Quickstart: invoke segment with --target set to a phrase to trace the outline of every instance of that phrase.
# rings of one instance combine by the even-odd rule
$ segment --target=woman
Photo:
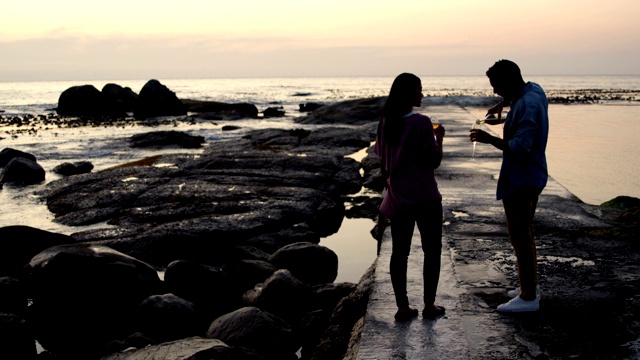
[[[432,318],[445,314],[445,308],[435,305],[435,296],[439,279],[442,229],[442,207],[441,198],[434,175],[434,169],[438,168],[442,159],[442,145],[445,129],[441,126],[434,130],[429,117],[411,112],[414,106],[419,107],[423,98],[421,79],[412,74],[404,73],[395,78],[383,110],[384,117],[378,127],[375,151],[379,158],[387,192],[380,207],[380,213],[390,219],[392,242],[392,252],[390,264],[390,273],[398,309],[395,318],[400,321],[410,319],[418,315],[418,310],[410,307],[407,292],[407,265],[415,224],[420,232],[424,261],[423,273],[425,306],[422,312],[423,317]]]

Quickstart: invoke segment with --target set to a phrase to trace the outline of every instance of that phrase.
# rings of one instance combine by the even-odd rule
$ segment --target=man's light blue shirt
[[[546,185],[548,177],[548,172],[545,152],[548,138],[549,125],[548,112],[548,101],[543,89],[538,84],[530,82],[524,86],[522,91],[511,103],[510,109],[504,124],[503,139],[508,140],[508,150],[503,151],[503,160],[500,172],[497,189],[497,199],[502,199],[514,193],[528,191],[541,192]]]

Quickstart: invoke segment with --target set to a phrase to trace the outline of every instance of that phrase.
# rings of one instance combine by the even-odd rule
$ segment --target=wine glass
[[[480,129],[485,122],[485,120],[477,119],[476,120],[472,126],[471,130]],[[475,151],[476,149],[477,141],[473,141],[472,144],[473,148],[472,153],[472,159],[475,159]]]
[[[432,115],[431,114],[430,119],[432,123],[433,127],[434,130],[440,127],[440,123],[437,116],[436,115]]]

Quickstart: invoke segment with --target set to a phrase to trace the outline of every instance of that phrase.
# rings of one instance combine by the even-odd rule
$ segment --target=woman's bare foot
[[[431,305],[425,305],[425,307],[422,312],[422,314],[423,318],[432,319],[445,314],[445,308],[434,304],[429,304]]]
[[[405,307],[399,307],[398,310],[394,316],[397,321],[404,321],[409,320],[418,316],[418,311],[417,309],[413,309],[408,306],[403,306]]]

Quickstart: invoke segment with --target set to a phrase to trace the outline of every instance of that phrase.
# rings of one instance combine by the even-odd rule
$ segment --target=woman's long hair
[[[402,73],[396,77],[392,85],[387,99],[383,108],[383,113],[384,117],[381,121],[383,126],[382,126],[386,141],[395,146],[399,142],[400,130],[402,126],[402,116],[406,115],[407,109],[411,109],[414,104],[416,91],[421,87],[421,79],[415,75],[408,73]]]

